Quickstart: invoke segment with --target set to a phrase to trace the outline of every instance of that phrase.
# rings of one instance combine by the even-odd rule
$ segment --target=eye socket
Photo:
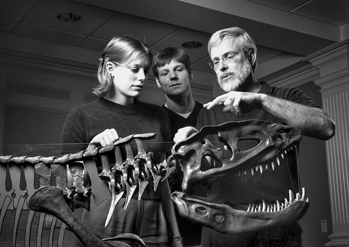
[[[182,67],[178,67],[176,70],[176,71],[180,71],[178,72],[183,71],[183,68]]]
[[[200,142],[202,145],[206,144],[206,141],[203,139],[201,139]]]
[[[201,206],[200,206],[196,208],[195,207],[195,211],[198,215],[202,215],[202,216],[207,214],[208,210],[207,212],[207,209]]]
[[[234,59],[236,55],[236,53],[228,53],[225,58],[225,59],[229,61],[230,60]]]

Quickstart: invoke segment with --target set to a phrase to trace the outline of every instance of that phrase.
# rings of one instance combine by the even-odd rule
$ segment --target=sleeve
[[[195,126],[194,127],[199,130],[205,125],[204,118],[204,112],[202,108],[199,113],[197,118],[197,122]]]
[[[320,106],[315,104],[306,94],[297,88],[293,88],[291,89],[287,89],[282,92],[282,98],[299,104],[312,107],[321,108]]]
[[[199,113],[197,118],[197,122],[195,126],[194,127],[198,130],[199,130],[203,127],[208,125],[212,125],[221,124],[219,123],[232,120],[220,111],[221,106],[216,106],[208,111],[206,108],[202,108]],[[228,114],[231,115],[233,114]],[[226,119],[227,117],[227,121]]]
[[[89,142],[88,137],[88,132],[87,123],[86,119],[84,115],[78,108],[74,108],[68,115],[65,122],[63,129],[62,136],[62,154],[78,152],[87,148]]]

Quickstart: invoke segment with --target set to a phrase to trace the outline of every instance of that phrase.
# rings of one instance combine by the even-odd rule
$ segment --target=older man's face
[[[245,56],[244,52],[237,48],[234,42],[234,38],[229,37],[224,39],[221,43],[217,45],[212,47],[210,56],[213,63],[218,82],[220,86],[225,92],[236,91],[240,91],[244,82],[251,72],[252,70],[251,66],[248,60]]]

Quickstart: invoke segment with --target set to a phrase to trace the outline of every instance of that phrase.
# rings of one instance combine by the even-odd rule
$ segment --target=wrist
[[[268,95],[264,94],[259,94],[258,96],[257,107],[260,109],[265,110],[265,106],[267,103],[267,101]]]

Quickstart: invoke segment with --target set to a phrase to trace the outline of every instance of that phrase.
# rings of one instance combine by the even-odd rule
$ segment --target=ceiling
[[[267,77],[274,73],[286,69],[300,61],[304,57],[343,39],[343,35],[349,27],[349,0],[343,0],[244,0],[184,0],[180,1],[168,0],[0,0],[0,44],[2,37],[27,37],[33,40],[41,40],[54,44],[60,44],[71,49],[82,49],[94,55],[86,59],[85,63],[97,64],[98,56],[111,38],[118,34],[129,34],[147,42],[154,51],[170,46],[180,47],[185,41],[197,41],[203,44],[199,49],[185,49],[191,57],[193,70],[209,73],[213,73],[207,64],[207,42],[211,34],[219,29],[234,26],[241,27],[250,33],[258,45],[258,58],[259,68],[257,72],[259,78]],[[65,16],[69,21],[61,21],[57,16],[62,13],[72,13]],[[45,56],[60,56],[51,50],[41,54]],[[8,49],[23,49],[9,43],[4,46]],[[77,14],[82,18],[74,23],[70,20],[78,17],[71,14]]]

